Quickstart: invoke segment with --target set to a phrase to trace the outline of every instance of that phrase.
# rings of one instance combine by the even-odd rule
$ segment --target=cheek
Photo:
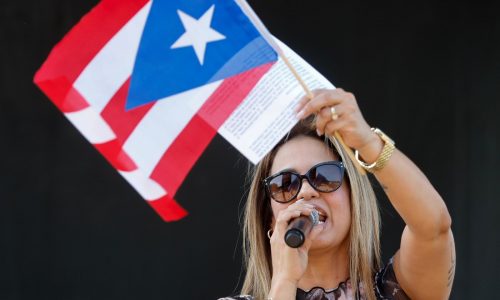
[[[347,201],[341,201],[338,206],[337,213],[338,213],[337,218],[337,219],[342,221],[342,225],[343,224],[346,226],[350,226],[351,220],[351,214],[350,203]]]
[[[287,203],[284,204],[280,203],[275,202],[277,201],[270,200],[271,202],[272,217],[271,222],[271,227],[274,228],[276,220],[276,219],[280,214],[280,213],[288,208],[294,201]]]
[[[332,214],[338,217],[342,217],[342,219],[349,218],[350,220],[350,214],[351,216],[350,209],[350,204],[348,200],[349,199],[342,198],[344,199],[337,199],[333,201],[330,205],[332,212]]]
[[[347,224],[345,225],[350,226],[351,218],[351,210],[350,197],[349,193],[350,193],[349,189],[341,189],[343,190],[338,190],[339,194],[334,195],[332,194],[328,202],[329,202],[330,207],[332,215],[337,222],[338,223]]]
[[[270,200],[272,212],[272,222],[271,226],[274,227],[276,218],[282,210],[283,210],[287,207],[285,205],[281,205],[277,203],[273,202],[275,201]]]

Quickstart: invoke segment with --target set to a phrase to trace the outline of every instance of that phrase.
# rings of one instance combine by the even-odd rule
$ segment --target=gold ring
[[[332,106],[330,107],[331,115],[331,119],[335,121],[336,120],[339,118],[339,115],[338,115],[334,106]]]

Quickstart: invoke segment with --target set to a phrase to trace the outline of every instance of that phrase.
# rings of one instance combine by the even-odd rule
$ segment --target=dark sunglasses
[[[307,179],[308,183],[316,190],[320,192],[332,192],[338,189],[341,185],[344,173],[344,166],[342,162],[338,161],[330,161],[320,163],[314,166],[304,175],[291,171],[282,171],[268,177],[263,181],[265,186],[266,191],[271,198],[276,201],[282,203],[290,202],[296,198],[302,186],[302,182],[304,178]]]

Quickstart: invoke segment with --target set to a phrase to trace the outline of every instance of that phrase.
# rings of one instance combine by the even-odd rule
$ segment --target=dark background
[[[239,218],[244,191],[246,160],[221,138],[217,137],[195,167],[176,197],[191,214],[180,222],[165,223],[91,146],[32,83],[32,77],[51,49],[78,20],[96,4],[97,0],[2,1],[0,13],[1,68],[0,133],[0,299],[210,299],[234,293],[241,282],[241,263]],[[499,145],[500,129],[500,6],[493,1],[463,3],[455,1],[372,2],[348,1],[263,1],[249,1],[272,32],[294,49],[335,84],[355,93],[368,122],[382,129],[397,141],[397,146],[421,167],[445,200],[451,213],[457,249],[457,271],[451,299],[492,299],[498,291],[500,207]],[[397,250],[403,224],[381,194],[383,221],[383,254],[385,260]]]

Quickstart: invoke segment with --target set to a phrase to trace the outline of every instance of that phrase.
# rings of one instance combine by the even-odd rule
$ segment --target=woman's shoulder
[[[393,263],[394,261],[392,257],[387,264],[383,267],[375,274],[374,283],[374,287],[375,293],[378,299],[410,300],[410,299],[403,290],[400,286],[398,282],[393,268]]]

